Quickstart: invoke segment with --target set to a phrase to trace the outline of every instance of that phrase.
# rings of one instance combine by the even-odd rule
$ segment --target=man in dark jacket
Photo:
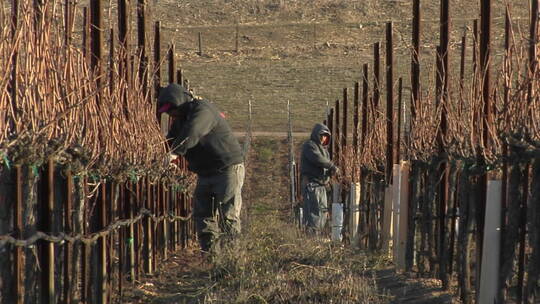
[[[158,113],[168,113],[174,120],[167,137],[173,154],[185,156],[189,170],[197,174],[198,178],[194,195],[195,199],[193,214],[196,223],[196,227],[201,250],[208,253],[219,253],[221,239],[230,240],[235,238],[241,231],[240,212],[242,202],[241,197],[241,188],[243,184],[244,176],[243,152],[224,116],[213,104],[206,100],[194,98],[192,94],[182,86],[175,83],[161,89],[158,99]],[[216,220],[218,212],[220,216],[220,221]]]
[[[304,213],[304,221],[307,227],[310,232],[320,233],[326,224],[327,212],[328,212],[326,186],[329,183],[331,175],[337,174],[338,169],[330,159],[329,153],[327,147],[330,142],[331,132],[324,124],[316,124],[312,131],[310,139],[305,142],[302,147],[301,160],[302,191],[303,195]]]

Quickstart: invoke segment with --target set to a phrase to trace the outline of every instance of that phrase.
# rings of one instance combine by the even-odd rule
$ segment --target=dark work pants
[[[194,217],[200,246],[202,251],[217,253],[220,249],[220,240],[225,239],[234,239],[241,231],[240,211],[242,203],[241,194],[241,189],[243,185],[245,172],[244,163],[231,166],[221,173],[210,176],[199,176],[195,191]]]
[[[303,194],[304,216],[304,222],[309,232],[315,232],[319,233],[323,230],[327,220],[328,207],[327,204],[327,197],[326,188],[323,186],[313,182],[303,182]]]

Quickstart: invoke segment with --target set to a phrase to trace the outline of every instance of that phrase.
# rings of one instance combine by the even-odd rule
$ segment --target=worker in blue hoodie
[[[328,212],[327,195],[326,187],[330,181],[330,177],[338,172],[338,167],[332,162],[327,148],[331,139],[331,134],[329,128],[322,124],[317,124],[313,127],[310,138],[303,144],[301,154],[301,172],[302,190],[304,210],[304,221],[308,231],[319,234],[325,226]]]
[[[213,104],[206,100],[196,98],[187,90],[183,86],[173,83],[161,89],[158,98],[158,113],[168,113],[174,120],[167,136],[172,154],[184,156],[188,163],[188,169],[196,174],[198,178],[194,196],[193,216],[195,221],[198,238],[202,252],[212,254],[218,254],[223,240],[229,241],[235,239],[241,231],[240,212],[242,203],[241,192],[245,173],[243,152],[223,114]],[[218,223],[218,213],[220,219]]]

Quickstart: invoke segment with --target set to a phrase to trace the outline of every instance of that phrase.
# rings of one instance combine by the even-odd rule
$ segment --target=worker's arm
[[[327,169],[331,169],[334,165],[332,161],[321,153],[319,149],[316,145],[312,143],[309,143],[303,146],[303,153],[307,159],[308,160],[315,165],[319,167]]]
[[[185,121],[180,121],[174,123],[169,133],[168,137],[172,139],[171,148],[172,152],[178,155],[185,155],[188,150],[198,144],[200,139],[211,131],[217,123],[213,113],[208,108],[203,105],[195,105],[187,115]]]

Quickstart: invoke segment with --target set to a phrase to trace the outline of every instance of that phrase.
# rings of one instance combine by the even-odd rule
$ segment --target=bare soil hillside
[[[397,72],[395,77],[403,77],[407,89],[409,77],[412,5],[412,0],[373,0],[351,1],[329,0],[298,0],[294,1],[262,0],[231,1],[225,0],[206,1],[192,0],[182,1],[164,0],[154,0],[154,15],[162,22],[164,36],[175,43],[178,59],[195,92],[216,102],[227,112],[235,129],[240,130],[244,127],[247,114],[247,101],[252,99],[255,118],[255,129],[262,131],[280,131],[285,129],[286,101],[292,101],[295,121],[295,130],[306,131],[316,122],[323,119],[327,102],[333,104],[341,95],[344,87],[352,88],[354,82],[360,80],[362,64],[369,63],[372,68],[373,43],[382,41],[381,50],[382,59],[381,74],[384,78],[384,24],[388,21],[394,21]],[[422,75],[424,82],[434,80],[432,68],[435,58],[434,49],[438,42],[439,1],[422,1]],[[450,60],[456,63],[451,67],[457,67],[461,37],[465,33],[471,39],[472,19],[479,17],[478,1],[457,0],[451,2],[451,49]],[[504,19],[504,1],[493,1],[494,55],[501,54],[501,42]],[[528,0],[511,1],[513,15],[516,20],[524,23],[528,14]],[[199,32],[202,38],[202,54],[199,54]],[[238,53],[235,47],[238,29]],[[453,74],[457,76],[457,69],[452,69]],[[469,61],[472,52],[468,50]]]

